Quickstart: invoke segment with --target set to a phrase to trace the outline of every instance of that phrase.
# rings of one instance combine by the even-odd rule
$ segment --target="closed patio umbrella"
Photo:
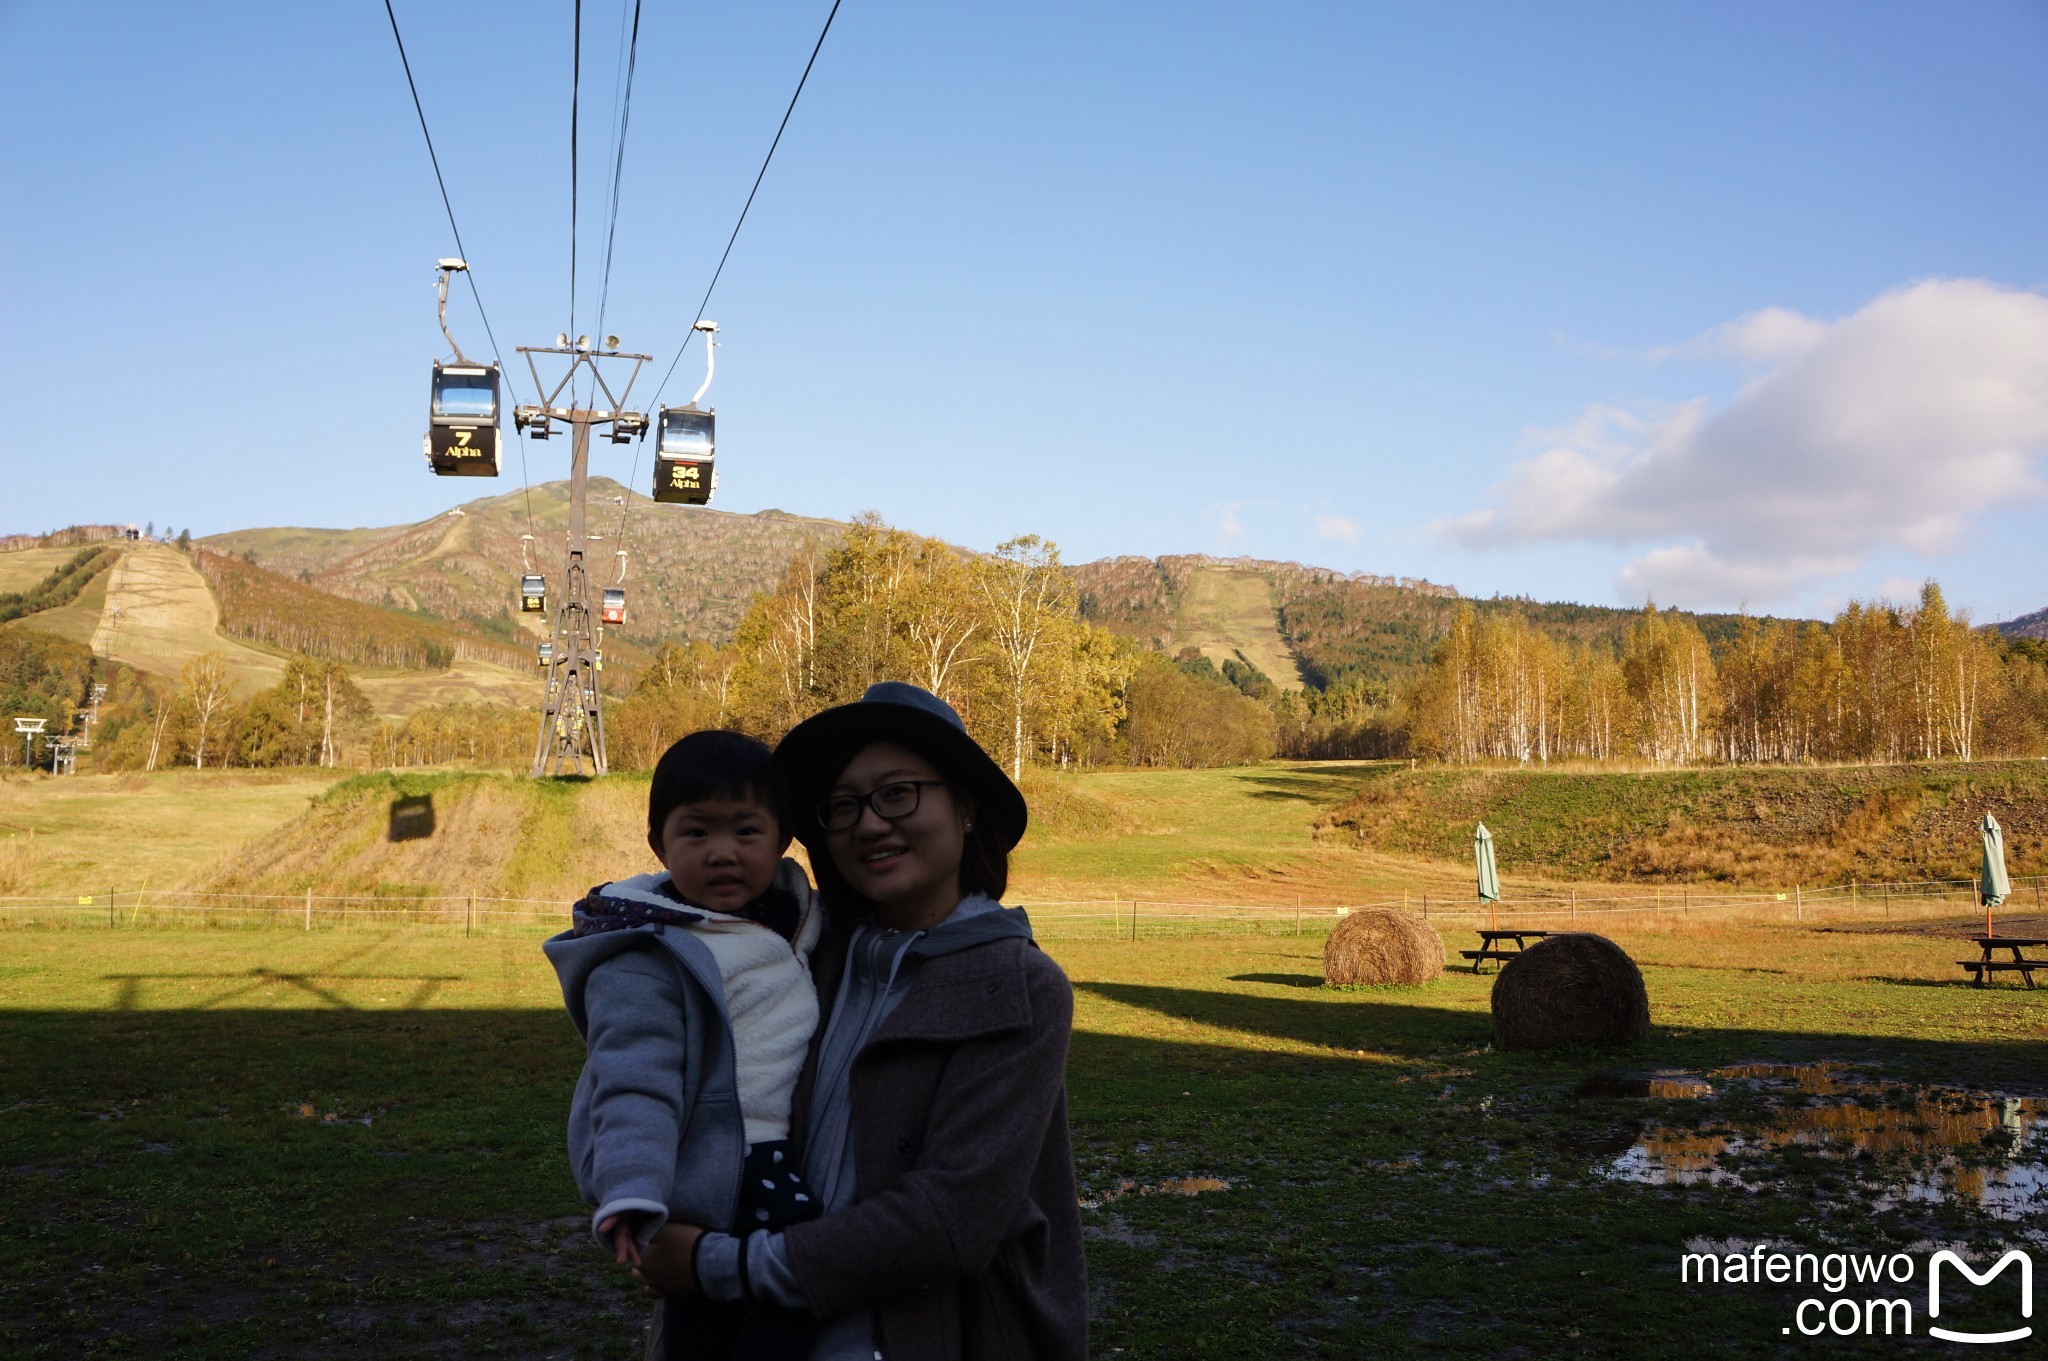
[[[1477,869],[1477,889],[1480,900],[1489,906],[1490,929],[1498,924],[1494,906],[1501,896],[1492,835],[1482,822],[1475,831],[1475,857]]]
[[[1979,886],[1980,900],[1986,911],[1986,937],[1993,936],[1992,911],[2011,893],[2011,884],[2005,863],[2002,830],[1995,817],[1988,813],[1984,817],[1981,828],[1983,857]]]

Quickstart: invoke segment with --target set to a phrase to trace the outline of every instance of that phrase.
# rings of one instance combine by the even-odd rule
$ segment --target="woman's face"
[[[862,800],[857,820],[850,827],[826,833],[827,844],[838,871],[852,889],[876,904],[884,924],[902,929],[924,928],[944,919],[961,899],[960,874],[969,812],[928,760],[893,743],[875,742],[857,753],[830,787],[828,797]],[[916,809],[886,820],[865,800],[886,789],[902,801],[901,785],[916,783]],[[889,807],[890,797],[877,800]]]

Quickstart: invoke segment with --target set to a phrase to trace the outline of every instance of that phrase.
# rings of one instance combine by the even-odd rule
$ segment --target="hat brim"
[[[1029,818],[1026,800],[1008,776],[973,738],[936,715],[911,705],[865,700],[826,709],[792,728],[775,749],[774,758],[790,788],[798,839],[809,845],[823,834],[814,811],[844,767],[860,749],[876,741],[893,742],[926,757],[975,804],[976,817],[985,821],[1004,851],[1012,849],[1023,836]]]

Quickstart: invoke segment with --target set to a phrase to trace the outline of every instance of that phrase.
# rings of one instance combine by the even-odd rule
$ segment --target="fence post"
[[[1795,922],[1803,918],[1803,887],[1795,883]]]
[[[1301,934],[1301,895],[1297,894],[1295,906],[1295,923],[1294,930],[1296,935]]]
[[[1138,899],[1134,898],[1132,905],[1132,933],[1131,938],[1134,943],[1138,940]]]
[[[115,906],[115,897],[114,890],[109,890],[107,897],[109,924],[110,928],[117,926],[117,916]]]
[[[1422,895],[1422,915],[1425,922],[1428,920],[1428,899],[1425,891]]]
[[[303,930],[309,934],[311,926],[312,900],[313,894],[312,887],[308,886],[305,892]]]
[[[465,924],[465,937],[472,935],[475,913],[476,894],[472,891],[468,896]]]
[[[1661,884],[1654,889],[1653,918],[1661,918]]]
[[[1682,915],[1689,917],[1689,885],[1682,887]]]
[[[1570,920],[1575,923],[1576,919],[1576,905],[1577,893],[1575,885],[1570,891]]]

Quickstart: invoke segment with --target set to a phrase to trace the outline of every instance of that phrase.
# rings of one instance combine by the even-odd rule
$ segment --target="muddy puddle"
[[[1698,1098],[1697,1116],[1678,1123],[1668,1108],[1624,1132],[1580,1142],[1601,1175],[1617,1180],[1658,1185],[1717,1185],[1753,1192],[1849,1194],[1874,1209],[1962,1202],[2004,1220],[2048,1214],[2048,1100],[1886,1082],[1874,1074],[1840,1063],[1749,1063],[1697,1073],[1596,1074],[1573,1092],[1574,1101]]]

